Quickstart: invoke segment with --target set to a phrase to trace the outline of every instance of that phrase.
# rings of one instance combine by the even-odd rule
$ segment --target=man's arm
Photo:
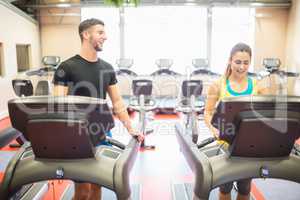
[[[114,114],[116,114],[118,118],[123,124],[126,128],[129,133],[129,134],[138,136],[138,140],[141,141],[142,141],[144,137],[143,134],[136,132],[133,128],[128,114],[126,106],[124,104],[118,88],[117,84],[113,84],[108,87],[108,93],[111,99],[113,106],[113,110]]]
[[[62,62],[57,69],[54,74],[52,83],[54,84],[53,93],[54,96],[66,96],[68,93],[68,85],[69,79],[70,69],[66,63],[67,62]]]
[[[53,94],[55,96],[67,96],[68,92],[68,87],[66,86],[58,85],[54,85]]]

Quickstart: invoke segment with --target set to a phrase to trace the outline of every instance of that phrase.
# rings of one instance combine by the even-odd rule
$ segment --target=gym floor
[[[181,115],[155,115],[149,127],[154,129],[154,133],[146,137],[146,144],[153,144],[156,146],[155,150],[141,150],[139,153],[131,173],[131,185],[139,188],[138,193],[139,199],[146,200],[151,200],[155,199],[168,200],[175,199],[173,191],[175,185],[189,184],[193,184],[194,177],[192,172],[188,166],[179,148],[175,134],[174,126],[176,122],[180,122]],[[252,199],[261,200],[269,199],[274,200],[300,200],[300,185],[292,182],[280,180],[270,179],[265,180],[261,179],[254,179],[251,192]],[[43,199],[46,200],[60,199],[66,187],[70,185],[72,181],[49,181],[49,190]],[[17,149],[7,147],[0,149],[0,180],[2,179],[4,170],[9,160]],[[113,137],[125,143],[128,142],[129,138],[122,126],[117,120],[116,126],[113,130]],[[200,122],[200,128],[201,132],[200,139],[210,136],[203,122]],[[10,126],[10,120],[7,118],[0,121],[0,130]],[[210,199],[217,199],[217,188],[211,192]],[[115,198],[113,194],[105,192],[106,199],[110,200]],[[137,124],[138,117],[136,114],[133,118],[134,124]],[[300,144],[300,140],[296,141]]]

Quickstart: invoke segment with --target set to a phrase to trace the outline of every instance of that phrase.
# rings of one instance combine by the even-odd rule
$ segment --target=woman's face
[[[244,52],[239,51],[234,54],[229,62],[231,66],[231,75],[235,76],[236,77],[241,78],[247,75],[249,66],[250,66],[251,59],[249,53],[242,51]]]

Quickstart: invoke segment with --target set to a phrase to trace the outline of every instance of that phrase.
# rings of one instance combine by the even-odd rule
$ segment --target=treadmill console
[[[232,97],[222,100],[218,105],[212,120],[212,125],[220,131],[220,139],[229,143],[229,151],[231,156],[254,157],[273,157],[288,156],[293,148],[295,142],[300,136],[300,97],[292,96],[244,96],[242,97]]]
[[[9,113],[12,125],[16,129],[21,132],[28,141],[30,141],[35,157],[42,158],[69,159],[94,157],[95,151],[95,146],[106,138],[105,133],[115,126],[110,109],[104,100],[95,98],[75,96],[34,96],[32,97],[27,97],[10,100],[8,104]]]

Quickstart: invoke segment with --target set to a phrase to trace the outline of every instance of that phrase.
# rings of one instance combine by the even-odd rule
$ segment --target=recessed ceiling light
[[[71,7],[71,4],[65,3],[60,3],[62,4],[57,4],[57,7],[64,8]]]
[[[189,6],[194,6],[198,5],[194,2],[187,2],[185,3],[184,4],[184,5]]]

